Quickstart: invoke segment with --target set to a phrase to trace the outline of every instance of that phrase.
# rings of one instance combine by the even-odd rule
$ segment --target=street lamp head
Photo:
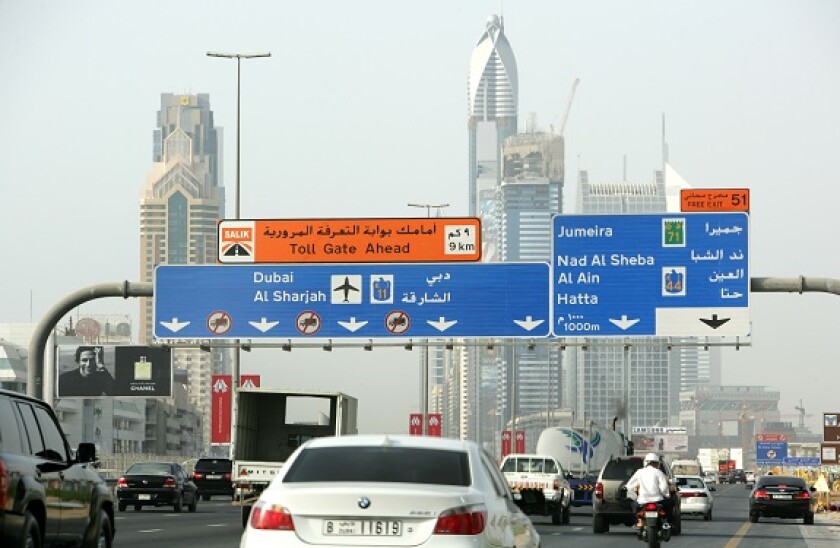
[[[249,58],[268,57],[272,56],[270,52],[251,53],[252,54],[236,53],[214,52],[207,51],[206,54],[209,57],[216,57],[236,59]]]

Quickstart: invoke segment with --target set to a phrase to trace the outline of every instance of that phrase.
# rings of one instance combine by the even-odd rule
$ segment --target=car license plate
[[[646,511],[645,513],[645,517],[648,518],[654,518],[658,517],[658,512],[656,511]]]
[[[402,532],[402,521],[380,520],[324,520],[323,534],[330,536],[401,536]]]
[[[139,494],[138,496],[138,500],[151,500],[151,495],[149,494]]]
[[[214,480],[223,478],[222,477],[222,475],[208,475],[210,474],[206,475],[206,479]]]
[[[774,499],[787,500],[792,500],[792,495],[782,494],[778,495],[774,495],[773,497]]]

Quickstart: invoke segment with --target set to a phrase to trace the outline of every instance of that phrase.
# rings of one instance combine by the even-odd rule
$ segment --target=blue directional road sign
[[[783,461],[784,466],[805,467],[813,467],[820,466],[821,462],[820,457],[786,457]]]
[[[626,336],[744,336],[750,333],[749,302],[749,218],[745,212],[721,213],[693,213],[614,215],[555,215],[552,221],[553,334],[558,337]]]
[[[549,264],[544,263],[437,263],[433,264],[244,265],[160,266],[156,268],[154,286],[154,336],[159,339],[190,339],[229,338],[236,339],[321,337],[340,338],[547,337],[550,332]]]
[[[766,441],[760,441],[756,443],[756,463],[765,466],[779,466],[784,464],[787,458],[788,446],[788,442]]]

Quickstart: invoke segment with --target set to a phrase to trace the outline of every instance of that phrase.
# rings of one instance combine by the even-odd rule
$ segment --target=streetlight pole
[[[236,183],[234,209],[234,219],[240,219],[240,154],[241,132],[240,128],[241,82],[241,60],[246,59],[270,57],[270,52],[246,54],[238,53],[206,52],[207,57],[236,59],[237,63],[236,123],[236,166],[235,175]],[[237,345],[233,352],[231,381],[232,385],[231,396],[231,415],[230,450],[230,458],[234,460],[234,456],[237,423],[236,419],[238,411],[238,391],[240,383],[240,353],[239,340],[236,340]]]
[[[425,339],[424,356],[421,377],[421,415],[422,429],[421,434],[425,436],[428,432],[427,418],[428,414],[429,384],[429,339]],[[427,218],[431,217],[431,209],[436,208],[439,212],[444,208],[449,206],[449,204],[428,204],[408,203],[407,206],[412,207],[425,208],[427,212]]]

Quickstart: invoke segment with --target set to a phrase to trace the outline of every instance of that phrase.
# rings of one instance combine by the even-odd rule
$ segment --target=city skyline
[[[472,48],[498,2],[477,2],[455,8],[443,1],[399,5],[382,1],[282,8],[267,2],[251,2],[251,10],[189,2],[167,7],[168,18],[192,22],[176,29],[160,24],[160,10],[149,4],[129,4],[136,27],[127,28],[109,2],[91,1],[47,8],[16,0],[0,3],[0,71],[7,83],[0,92],[0,201],[4,206],[0,228],[11,254],[0,277],[1,322],[36,322],[55,303],[73,291],[97,283],[138,279],[139,193],[149,169],[149,139],[161,93],[210,94],[218,126],[226,131],[223,186],[230,191],[234,186],[235,67],[205,58],[208,50],[272,51],[272,59],[242,66],[242,211],[245,218],[419,216],[407,203],[451,203],[445,215],[467,215],[465,82]],[[832,159],[840,144],[840,72],[832,54],[840,48],[840,8],[834,2],[712,2],[699,5],[650,2],[642,6],[610,1],[597,9],[586,4],[545,2],[504,5],[505,31],[517,56],[520,121],[533,112],[541,129],[556,128],[575,78],[581,78],[566,128],[566,201],[572,199],[578,171],[587,170],[592,181],[621,181],[626,164],[629,181],[646,181],[662,164],[661,121],[664,112],[670,162],[693,187],[751,188],[751,271],[754,276],[840,278],[840,260],[825,242],[834,229],[833,205],[840,200],[840,170]],[[723,350],[723,384],[763,385],[782,390],[781,411],[791,413],[800,399],[814,416],[838,404],[826,378],[835,363],[832,330],[836,298],[828,294],[752,294],[753,346]],[[408,413],[417,410],[417,352],[376,349],[372,354],[354,351],[255,352],[244,358],[243,373],[258,372],[285,386],[309,388],[326,379],[360,400],[360,426],[373,431],[406,430]],[[135,301],[105,299],[84,305],[80,313],[137,312]],[[393,411],[393,417],[380,417],[365,402]],[[370,388],[371,377],[389,388]]]

